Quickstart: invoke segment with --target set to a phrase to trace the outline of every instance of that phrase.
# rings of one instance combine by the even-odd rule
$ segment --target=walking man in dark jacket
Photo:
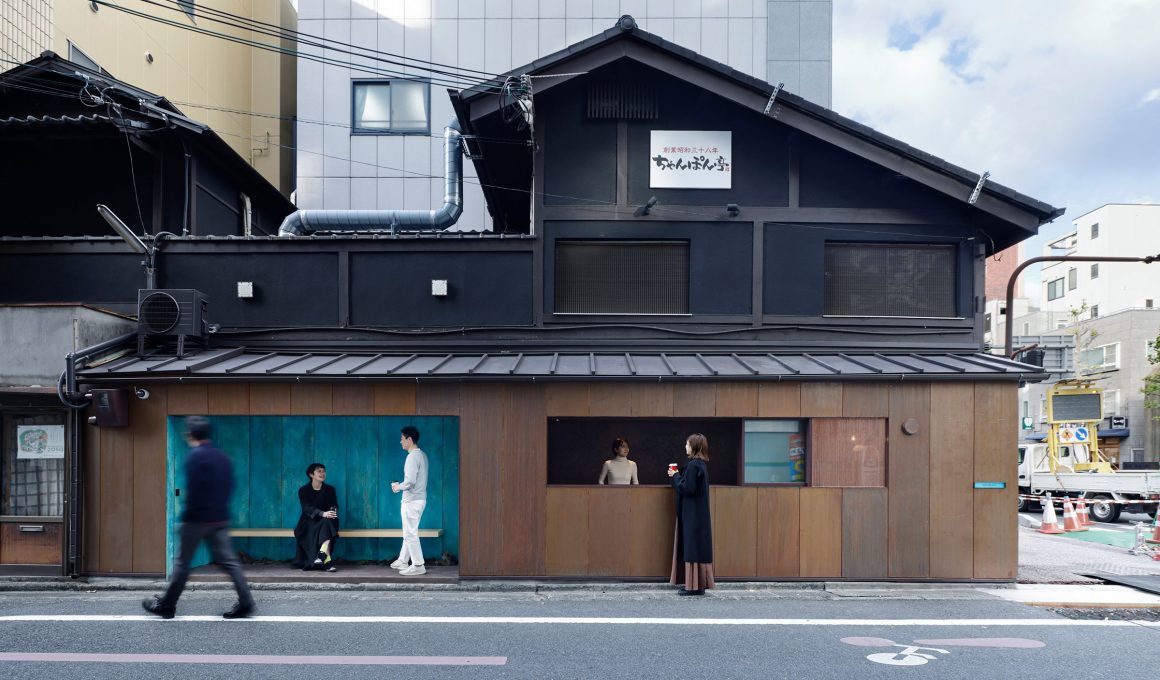
[[[142,601],[143,609],[166,619],[174,618],[177,602],[183,591],[189,575],[189,565],[198,546],[204,539],[214,560],[232,579],[239,601],[222,616],[228,619],[248,617],[254,610],[255,604],[229,536],[230,499],[233,488],[232,464],[225,453],[212,445],[212,426],[208,419],[196,415],[185,419],[185,440],[191,448],[186,458],[185,467],[186,482],[183,497],[185,508],[181,518],[179,554],[173,562],[171,579],[165,593]]]

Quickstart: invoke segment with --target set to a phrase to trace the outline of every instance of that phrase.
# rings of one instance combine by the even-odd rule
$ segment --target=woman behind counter
[[[630,449],[628,441],[622,438],[616,438],[612,444],[613,458],[605,461],[598,480],[598,484],[624,485],[633,484],[639,485],[637,470],[637,464],[627,458]]]
[[[687,439],[685,449],[689,461],[682,474],[671,467],[667,473],[676,492],[676,526],[673,563],[670,581],[671,585],[683,585],[678,595],[704,595],[705,590],[715,587],[714,581],[708,469],[709,449],[706,437],[701,434],[692,434]]]
[[[325,483],[326,469],[322,464],[313,463],[305,470],[310,481],[297,491],[302,511],[294,531],[297,547],[292,566],[305,570],[322,569],[330,572],[337,571],[332,563],[332,556],[339,529],[335,488]]]

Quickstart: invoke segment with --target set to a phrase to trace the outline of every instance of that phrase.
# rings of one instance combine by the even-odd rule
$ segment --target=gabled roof
[[[192,141],[251,186],[263,186],[269,200],[280,200],[287,214],[296,208],[274,186],[207,125],[186,116],[166,98],[124,82],[103,71],[96,71],[67,60],[51,51],[45,51],[37,58],[0,73],[0,94],[10,97],[23,96],[29,101],[38,98],[43,102],[51,102],[51,111],[26,111],[16,115],[0,116],[0,126],[30,128],[49,126],[89,127],[102,125],[117,125],[144,130],[143,124],[154,129],[169,129],[186,133]],[[122,107],[115,117],[104,102],[115,102]],[[97,95],[105,101],[96,102]]]
[[[967,203],[981,176],[813,103],[770,83],[758,79],[638,28],[634,19],[626,14],[610,29],[464,91],[450,91],[452,101],[466,133],[472,134],[472,121],[497,110],[497,89],[508,77],[556,75],[534,82],[537,94],[619,59],[628,58],[665,67],[666,71],[806,133],[815,136],[945,194]],[[1026,231],[1024,238],[1035,234],[1039,226],[1060,217],[1065,211],[987,179],[974,207]],[[487,194],[489,182],[487,163],[475,162]],[[492,190],[487,199],[498,198],[498,193]]]

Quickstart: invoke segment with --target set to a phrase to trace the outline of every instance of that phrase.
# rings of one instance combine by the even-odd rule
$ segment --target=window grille
[[[19,458],[17,451],[17,425],[50,425],[63,424],[63,418],[56,416],[10,416],[3,419],[2,454],[0,458],[0,515],[58,517],[63,515],[65,468],[65,458]]]
[[[825,314],[849,316],[957,317],[955,299],[957,269],[954,246],[929,245],[857,244],[830,243],[825,245]]]
[[[558,241],[556,247],[555,270],[555,314],[633,314],[668,315],[689,313],[689,254],[687,242]]]

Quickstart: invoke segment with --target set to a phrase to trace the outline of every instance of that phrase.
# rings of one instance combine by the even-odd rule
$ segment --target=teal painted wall
[[[405,455],[398,443],[401,428],[411,424],[421,431],[419,446],[427,453],[429,462],[428,502],[419,527],[444,529],[442,538],[421,540],[425,558],[434,559],[446,552],[459,556],[459,429],[456,417],[302,416],[219,416],[211,419],[216,429],[215,442],[229,454],[234,463],[235,491],[231,506],[233,527],[293,528],[301,512],[296,490],[308,481],[304,470],[315,461],[327,467],[327,483],[336,488],[341,528],[401,528],[400,495],[391,492],[390,481],[402,480]],[[182,499],[174,493],[184,485],[182,461],[188,449],[181,436],[183,417],[168,418],[167,563],[171,563],[177,547],[175,529]],[[394,559],[401,548],[401,539],[341,539],[341,529],[335,558],[349,561]],[[294,555],[293,539],[235,539],[234,547],[255,559],[288,560]],[[203,546],[194,561],[194,567],[208,563],[209,557]]]

